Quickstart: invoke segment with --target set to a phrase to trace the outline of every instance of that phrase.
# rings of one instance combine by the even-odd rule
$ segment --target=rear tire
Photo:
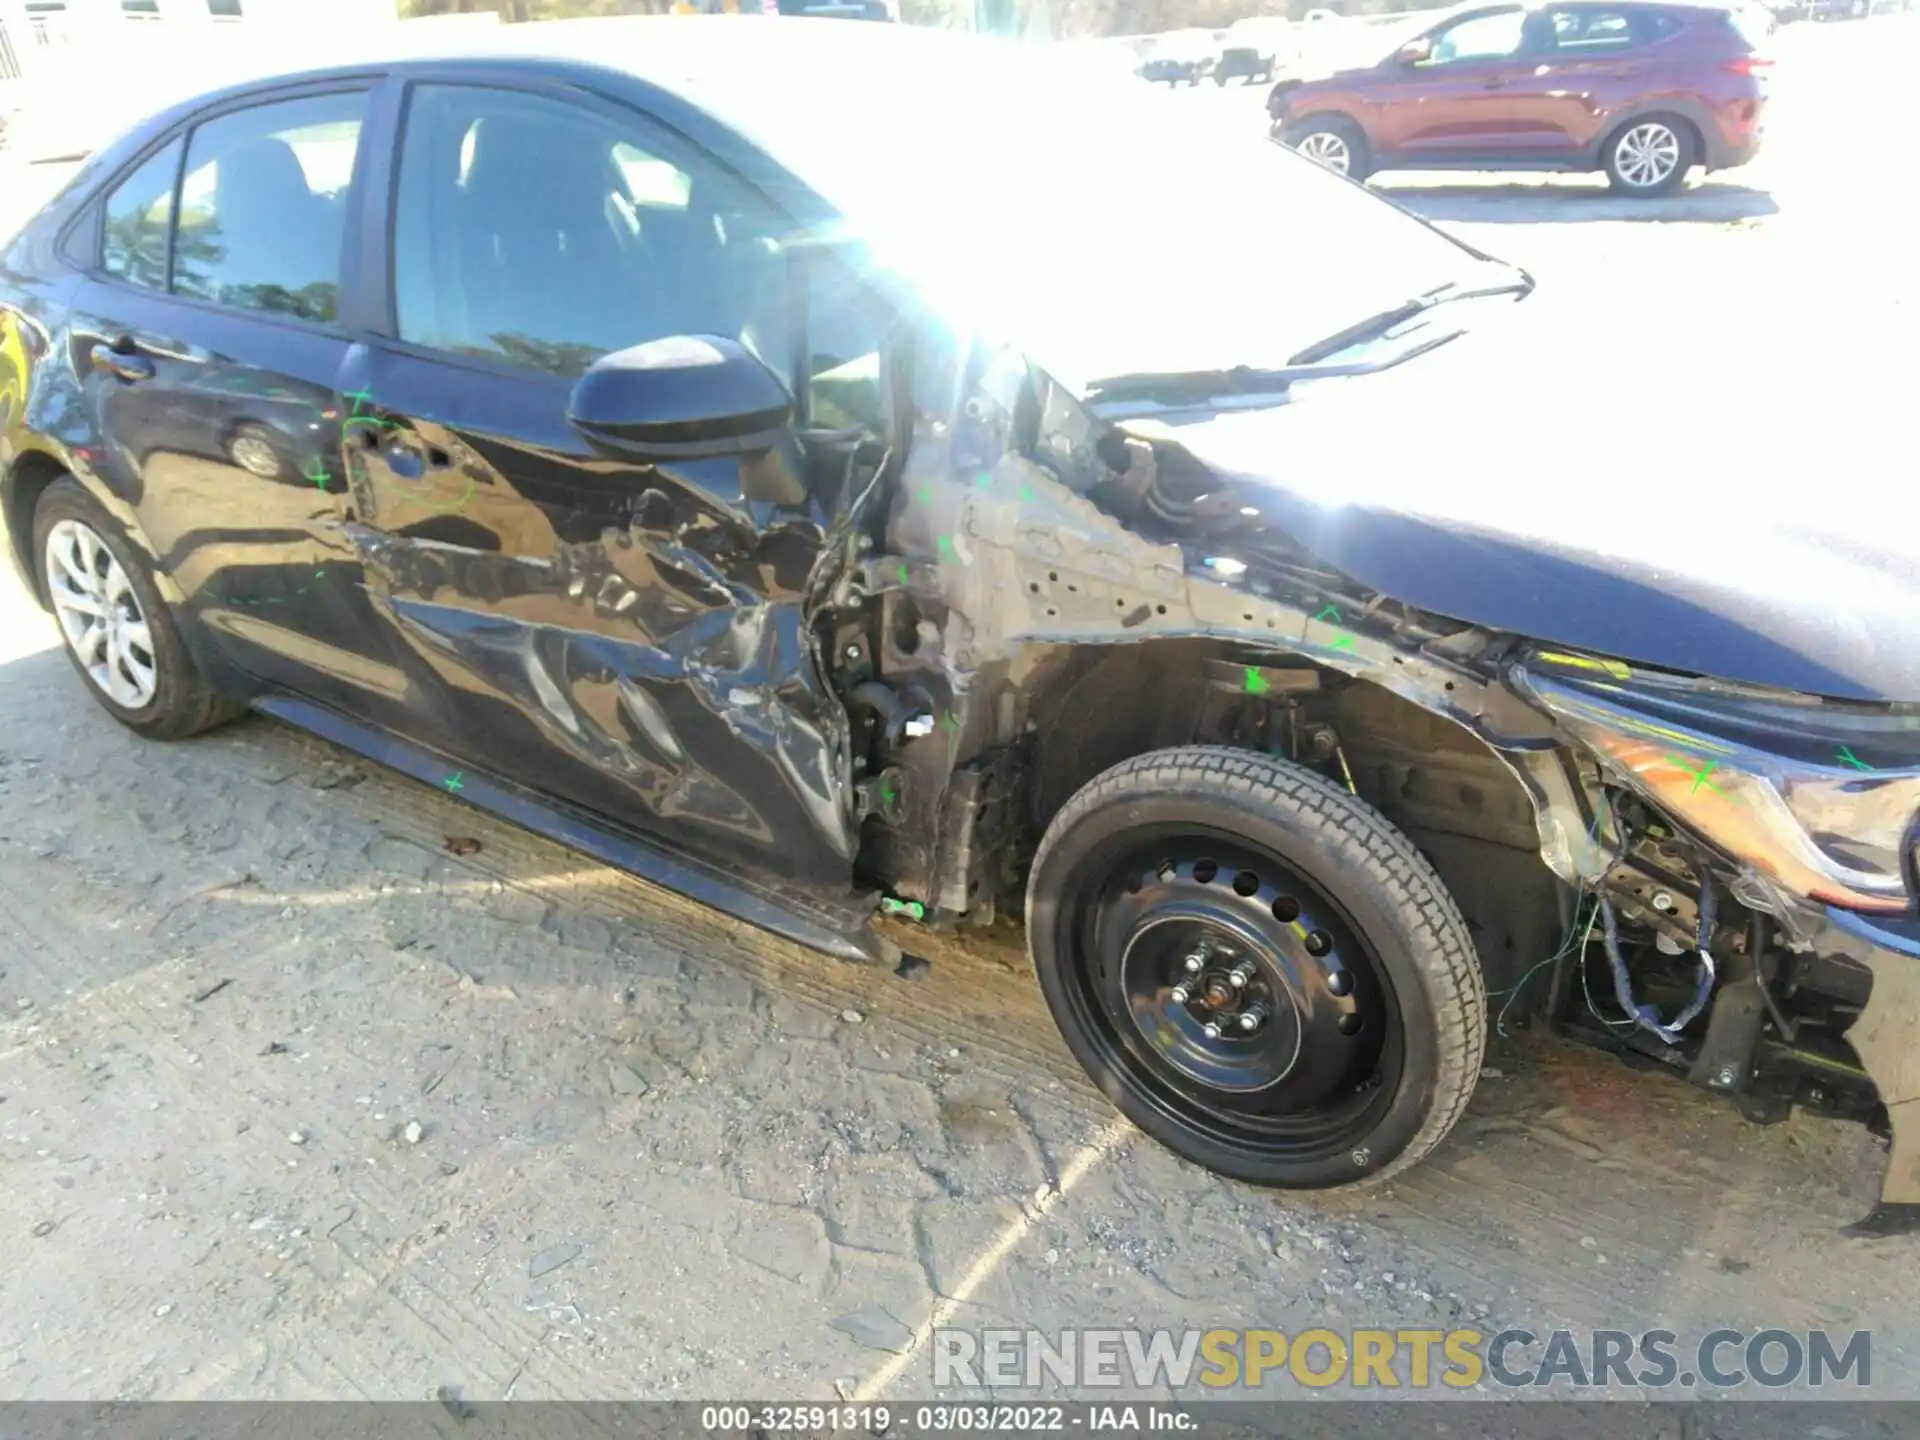
[[[1374,1182],[1414,1163],[1436,1146],[1461,1114],[1476,1082],[1484,1047],[1487,999],[1475,949],[1453,898],[1413,844],[1369,806],[1312,772],[1259,753],[1198,746],[1152,752],[1105,771],[1072,797],[1047,828],[1032,869],[1027,904],[1027,935],[1044,995],[1067,1043],[1096,1084],[1136,1124],[1181,1156],[1233,1178],[1281,1188],[1323,1188]]]
[[[1603,151],[1605,173],[1616,193],[1642,198],[1655,198],[1671,194],[1682,186],[1693,166],[1700,162],[1699,144],[1691,124],[1674,116],[1651,115],[1629,120],[1608,138]]]
[[[204,682],[153,579],[150,563],[116,520],[75,480],[67,476],[52,483],[39,499],[34,516],[34,553],[39,583],[59,626],[65,651],[92,697],[122,724],[149,738],[167,740],[188,737],[236,717],[246,707],[211,690]]]
[[[1371,159],[1365,135],[1357,124],[1343,116],[1323,116],[1309,119],[1287,134],[1285,142],[1302,154],[1355,181],[1363,181],[1371,172]]]

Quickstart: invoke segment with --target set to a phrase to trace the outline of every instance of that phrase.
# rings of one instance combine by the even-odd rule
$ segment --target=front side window
[[[156,289],[166,288],[167,241],[173,210],[174,190],[181,159],[181,142],[175,139],[139,166],[107,196],[104,208],[104,238],[101,261],[103,271],[130,283]]]
[[[1527,12],[1516,9],[1471,17],[1452,25],[1435,36],[1430,57],[1421,64],[1431,66],[1510,57],[1517,54],[1521,47]]]
[[[400,339],[437,349],[494,359],[570,378],[607,353],[676,334],[719,334],[738,339],[780,374],[789,375],[787,262],[784,217],[745,183],[681,145],[648,133],[643,124],[538,95],[455,85],[418,87],[406,118],[395,223],[395,306]]]
[[[365,92],[344,92],[265,104],[220,116],[196,128],[191,134],[181,190],[173,273],[175,293],[234,307],[329,324],[338,318],[340,260],[348,196],[366,103]]]

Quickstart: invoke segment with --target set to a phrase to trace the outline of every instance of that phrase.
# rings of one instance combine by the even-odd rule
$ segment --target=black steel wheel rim
[[[1399,1008],[1386,970],[1345,909],[1295,867],[1245,839],[1197,827],[1167,827],[1129,831],[1087,855],[1070,879],[1059,920],[1071,959],[1065,988],[1082,1029],[1102,1056],[1156,1109],[1216,1142],[1270,1159],[1309,1164],[1362,1149],[1394,1103],[1406,1057]]]

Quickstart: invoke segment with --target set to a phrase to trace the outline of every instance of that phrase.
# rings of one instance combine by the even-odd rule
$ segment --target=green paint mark
[[[1851,751],[1850,747],[1842,746],[1838,753],[1838,759],[1847,766],[1863,771],[1872,771],[1874,767],[1858,759]]]
[[[918,499],[923,503],[931,504],[934,498],[933,490],[930,484],[923,484],[918,493]]]
[[[1689,794],[1696,794],[1703,786],[1714,793],[1724,797],[1726,793],[1713,783],[1709,777],[1718,767],[1718,761],[1707,761],[1703,767],[1697,769],[1682,759],[1671,754],[1667,754],[1664,759],[1695,779]]]
[[[1355,645],[1355,638],[1352,634],[1343,632],[1331,642],[1331,649],[1353,652]]]
[[[1335,623],[1339,623],[1344,619],[1337,605],[1329,604],[1313,618],[1323,621],[1330,620]]]
[[[976,478],[976,484],[982,488],[986,488],[990,486],[992,482],[992,477],[991,472],[983,471]]]
[[[942,728],[953,732],[957,732],[962,728],[952,712],[946,712],[943,716],[941,722]]]
[[[372,398],[371,392],[363,389],[355,392],[346,392],[344,397],[353,401],[353,413],[357,416],[363,403],[371,403]]]
[[[1263,694],[1270,690],[1270,684],[1260,672],[1259,667],[1248,665],[1245,669],[1245,692],[1254,695]]]
[[[325,490],[331,477],[323,461],[316,457],[311,463],[312,469],[302,472],[303,477],[313,482],[317,488]]]
[[[1019,498],[1024,503],[1031,503],[1034,499],[1034,495],[1030,487],[1026,485],[1021,485],[1019,493]]]
[[[467,477],[465,491],[459,499],[448,506],[442,507],[442,513],[455,513],[464,509],[473,498],[475,493],[475,484],[471,477]]]
[[[897,574],[898,580],[901,585],[906,585],[910,583],[910,573],[909,568],[906,564],[902,563],[897,566]]]
[[[463,772],[455,772],[443,782],[444,786],[449,792],[457,793],[464,788],[464,777]]]
[[[882,785],[880,792],[882,803],[890,805],[895,801],[897,793],[894,786],[890,782]]]
[[[925,918],[925,906],[921,901],[903,900],[888,896],[883,896],[880,903],[882,911],[887,914],[905,915],[917,921]]]
[[[951,537],[947,535],[942,535],[938,537],[937,546],[939,554],[944,558],[950,559],[955,557],[954,545]]]

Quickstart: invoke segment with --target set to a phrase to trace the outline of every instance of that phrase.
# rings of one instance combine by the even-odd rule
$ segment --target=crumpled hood
[[[1908,368],[1826,359],[1785,369],[1780,335],[1715,329],[1681,350],[1638,337],[1491,317],[1470,301],[1474,332],[1378,375],[1297,385],[1286,406],[1218,415],[1176,427],[1178,439],[1215,472],[1247,482],[1244,504],[1368,588],[1452,618],[1660,667],[1841,698],[1920,701],[1920,495],[1909,421],[1917,400],[1902,380]]]

